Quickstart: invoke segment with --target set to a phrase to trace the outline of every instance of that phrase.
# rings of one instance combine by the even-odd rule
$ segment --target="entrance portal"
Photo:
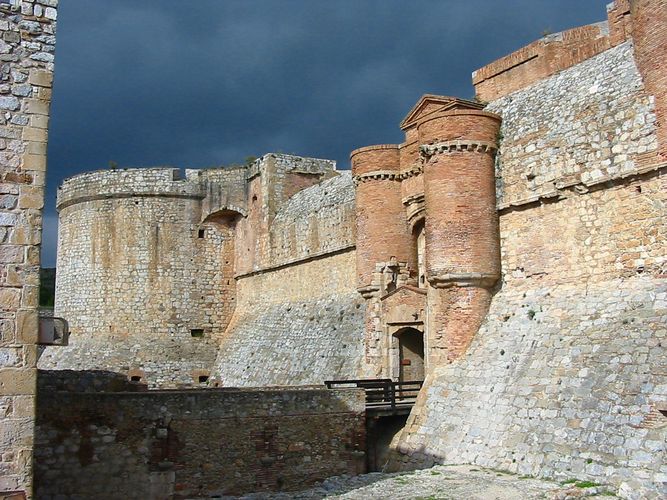
[[[413,328],[405,328],[400,330],[395,334],[399,342],[399,382],[416,381],[420,381],[424,380],[425,373],[424,368],[424,345],[423,334],[419,331]]]

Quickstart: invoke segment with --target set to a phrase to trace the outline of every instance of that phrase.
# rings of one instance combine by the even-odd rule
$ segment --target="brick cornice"
[[[496,144],[488,141],[468,140],[458,140],[454,141],[448,141],[431,144],[420,145],[420,152],[423,157],[427,158],[437,154],[444,154],[458,152],[475,152],[495,154],[498,148]]]
[[[374,171],[354,176],[353,179],[355,185],[374,180],[388,180],[401,181],[407,178],[419,175],[423,172],[423,165],[421,163],[413,165],[410,169],[397,172],[398,171],[380,170]]]

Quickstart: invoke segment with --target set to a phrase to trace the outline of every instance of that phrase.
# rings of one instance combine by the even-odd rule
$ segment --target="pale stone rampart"
[[[641,77],[634,61],[631,42],[627,42],[560,73],[491,103],[486,109],[500,114],[503,119],[501,129],[502,146],[497,160],[498,204],[500,208],[537,200],[554,198],[578,185],[585,189],[588,184],[633,173],[645,166],[642,159],[657,149],[656,122],[652,98],[645,93]]]

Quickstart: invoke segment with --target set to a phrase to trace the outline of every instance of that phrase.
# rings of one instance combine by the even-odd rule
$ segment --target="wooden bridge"
[[[400,415],[405,415],[409,414],[416,400],[418,394],[423,384],[423,381],[408,381],[396,382],[389,379],[362,379],[358,380],[339,380],[325,381],[326,387],[330,389],[335,388],[356,387],[364,389],[366,394],[366,409],[367,415],[379,416]]]

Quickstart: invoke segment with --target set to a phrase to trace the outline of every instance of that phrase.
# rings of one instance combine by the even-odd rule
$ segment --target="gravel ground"
[[[406,473],[373,473],[354,477],[344,476],[329,478],[315,488],[306,491],[287,493],[256,493],[238,497],[223,497],[227,499],[262,500],[310,499],[333,498],[355,500],[383,499],[462,500],[517,500],[532,499],[565,500],[578,498],[605,497],[612,498],[611,489],[600,486],[585,487],[587,484],[579,483],[584,489],[571,484],[565,485],[555,482],[519,476],[503,472],[487,470],[472,466],[442,466]]]

